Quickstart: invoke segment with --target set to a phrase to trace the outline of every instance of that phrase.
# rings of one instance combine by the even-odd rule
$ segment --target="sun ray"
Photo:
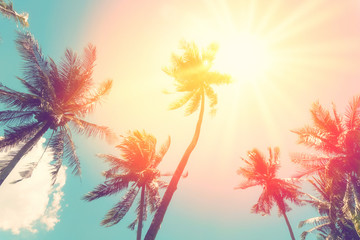
[[[252,82],[253,86],[253,92],[255,95],[259,109],[260,112],[266,127],[265,129],[269,132],[268,136],[269,134],[270,139],[267,140],[273,144],[278,144],[282,141],[281,140],[279,136],[279,131],[278,127],[275,123],[273,115],[269,108],[269,107],[263,93],[259,88],[259,87],[256,83]]]
[[[256,0],[252,0],[249,2],[248,11],[247,19],[245,27],[246,31],[252,31],[253,29],[255,19],[256,9]]]
[[[272,3],[267,10],[264,16],[258,18],[260,19],[258,24],[254,26],[254,31],[258,33],[262,33],[267,32],[267,28],[269,27],[270,20],[273,19],[277,12],[280,6],[281,2],[280,0],[279,0]]]
[[[309,1],[299,6],[297,10],[288,15],[288,17],[280,22],[281,23],[276,26],[275,26],[268,32],[267,37],[267,38],[272,39],[277,39],[278,34],[286,32],[293,27],[299,27],[299,25],[304,24],[308,24],[304,21],[300,22],[300,19],[307,15],[318,6],[319,2],[317,1]]]
[[[341,5],[335,8],[327,8],[323,9],[318,6],[313,6],[318,8],[316,9],[312,9],[308,8],[309,12],[304,14],[308,15],[312,15],[311,20],[307,21],[299,22],[296,18],[289,22],[281,28],[279,28],[269,33],[267,37],[275,42],[283,42],[291,38],[296,38],[301,35],[307,32],[311,32],[311,31],[316,29],[323,32],[322,26],[327,23],[337,15],[343,12],[343,7]]]

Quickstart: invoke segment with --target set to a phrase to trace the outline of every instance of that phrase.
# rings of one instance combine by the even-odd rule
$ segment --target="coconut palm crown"
[[[66,50],[65,55],[60,64],[56,65],[52,59],[44,57],[35,39],[28,33],[19,33],[16,41],[17,47],[25,62],[24,69],[24,77],[18,79],[28,92],[19,92],[0,84],[0,102],[7,106],[8,110],[0,111],[0,123],[7,126],[4,132],[4,137],[0,141],[0,149],[4,150],[16,146],[20,146],[19,150],[14,151],[5,159],[0,162],[0,186],[6,178],[20,160],[38,141],[49,129],[51,135],[48,144],[54,152],[54,156],[52,173],[55,180],[57,174],[62,164],[63,158],[67,159],[74,174],[80,175],[81,171],[79,158],[76,154],[75,147],[72,137],[72,131],[89,136],[95,136],[104,137],[108,140],[112,140],[115,136],[109,128],[88,122],[83,119],[87,114],[92,112],[101,98],[108,93],[112,85],[112,81],[108,80],[102,83],[98,88],[94,88],[92,74],[96,57],[96,48],[91,45],[84,49],[83,59],[71,50]],[[30,174],[33,169],[29,169]]]
[[[211,85],[219,85],[228,84],[232,81],[230,75],[223,74],[216,71],[211,70],[216,53],[218,49],[218,45],[214,43],[210,44],[207,49],[200,50],[194,42],[180,41],[180,47],[183,51],[183,55],[172,54],[172,66],[163,68],[163,71],[175,80],[175,88],[176,92],[183,93],[184,95],[169,106],[171,110],[186,106],[186,115],[189,115],[193,113],[199,108],[201,101],[205,101],[205,97],[209,98],[211,111],[214,113],[218,101],[217,96]]]
[[[84,196],[84,200],[91,201],[99,198],[117,194],[124,190],[128,190],[121,199],[106,215],[101,224],[108,227],[117,224],[124,217],[131,207],[137,195],[141,192],[140,200],[137,209],[137,217],[128,227],[133,230],[137,223],[137,240],[141,239],[142,222],[146,220],[148,211],[153,212],[157,209],[160,201],[159,189],[168,185],[159,179],[161,173],[157,168],[167,151],[170,145],[170,136],[157,153],[156,148],[156,138],[144,131],[139,131],[135,130],[124,136],[121,144],[115,147],[121,151],[121,158],[111,155],[101,154],[100,157],[110,164],[110,169],[104,172],[105,182],[99,185],[92,191],[88,193]]]
[[[256,148],[248,152],[247,159],[242,158],[246,165],[245,167],[240,167],[237,171],[238,174],[246,178],[246,180],[238,185],[235,189],[245,189],[254,186],[262,186],[263,190],[256,204],[252,208],[252,213],[259,213],[263,215],[269,215],[274,204],[277,205],[279,211],[279,215],[284,217],[292,239],[295,239],[293,232],[287,217],[286,212],[292,210],[284,200],[288,200],[295,204],[299,205],[302,203],[299,197],[303,194],[299,190],[299,186],[296,185],[293,179],[282,179],[277,177],[277,172],[280,166],[279,159],[279,148],[274,148],[274,151],[269,147],[269,158],[266,160],[265,156],[260,153]]]

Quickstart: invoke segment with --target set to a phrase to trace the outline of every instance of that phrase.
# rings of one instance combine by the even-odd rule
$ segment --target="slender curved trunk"
[[[294,234],[291,226],[287,216],[285,212],[283,212],[283,215],[285,219],[289,232],[292,240],[295,240]]]
[[[33,137],[23,146],[21,148],[16,154],[6,167],[1,171],[0,178],[0,187],[4,181],[8,176],[23,156],[31,150],[31,149],[45,133],[49,128],[51,124],[51,123],[48,122],[36,133],[34,137]]]
[[[151,224],[144,239],[145,240],[154,240],[159,230],[165,214],[174,193],[176,191],[178,182],[182,175],[187,163],[189,158],[197,143],[200,135],[201,126],[203,119],[205,104],[205,95],[204,90],[202,90],[201,101],[201,105],[200,112],[198,120],[193,138],[191,142],[187,148],[181,160],[178,165],[176,170],[166,190],[162,200],[158,209],[156,212]]]
[[[137,240],[141,240],[142,229],[143,225],[144,208],[145,198],[145,186],[146,185],[142,186],[141,192],[140,207],[140,216],[138,224],[137,233]]]

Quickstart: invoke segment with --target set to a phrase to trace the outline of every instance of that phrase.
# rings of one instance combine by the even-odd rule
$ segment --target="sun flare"
[[[227,72],[233,76],[236,81],[257,81],[266,77],[266,73],[271,67],[272,57],[267,43],[264,38],[247,32],[232,35],[220,43],[220,48],[215,61],[214,62],[214,68]]]

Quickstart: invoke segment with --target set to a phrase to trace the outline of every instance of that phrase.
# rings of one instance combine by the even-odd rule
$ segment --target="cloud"
[[[44,154],[44,145],[45,140],[43,137],[36,146],[22,159],[9,176],[0,187],[0,229],[5,230],[10,230],[14,234],[19,234],[21,230],[26,230],[35,233],[41,228],[48,230],[52,230],[56,224],[60,221],[58,213],[61,209],[61,201],[64,195],[62,189],[66,180],[65,167],[61,167],[55,185],[52,187],[52,178],[50,172],[50,167],[49,163],[52,161],[53,155],[49,148]],[[36,162],[41,158],[31,177],[11,185],[11,182],[21,179],[19,172],[26,170],[30,163]],[[6,159],[7,152],[0,152],[0,159]]]

